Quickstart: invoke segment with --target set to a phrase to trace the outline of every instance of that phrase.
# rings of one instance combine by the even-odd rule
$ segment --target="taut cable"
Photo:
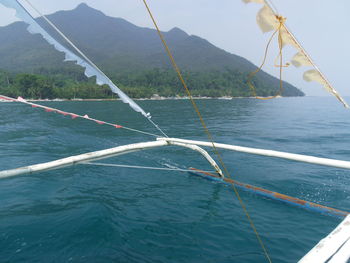
[[[150,9],[146,1],[147,0],[142,0],[148,12],[153,23],[162,42],[167,53],[176,72],[195,110],[206,133],[212,145],[213,150],[217,156],[221,164],[224,169],[226,175],[231,179],[231,176],[226,167],[220,154],[215,146],[213,138],[209,130],[206,125],[202,116],[191,94],[190,90],[189,90],[180,70],[166,42]],[[242,208],[243,209],[248,220],[267,259],[269,263],[272,262],[270,258],[266,248],[254,224],[252,219],[249,214],[247,209],[237,189],[233,182],[232,187]]]

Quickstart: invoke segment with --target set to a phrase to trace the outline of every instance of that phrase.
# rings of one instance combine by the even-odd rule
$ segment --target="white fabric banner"
[[[89,63],[85,60],[72,52],[62,45],[57,41],[46,31],[41,27],[24,7],[16,0],[0,0],[0,4],[4,5],[5,7],[12,8],[16,10],[16,16],[22,20],[29,25],[27,29],[32,34],[39,34],[50,44],[54,46],[56,50],[65,53],[65,61],[75,61],[76,64],[81,66],[85,68],[85,75],[88,77],[96,76],[96,83],[99,85],[108,85],[114,93],[118,95],[124,103],[128,103],[131,108],[148,118],[151,118],[150,114],[146,112],[130,98],[122,91],[102,72],[97,68]]]

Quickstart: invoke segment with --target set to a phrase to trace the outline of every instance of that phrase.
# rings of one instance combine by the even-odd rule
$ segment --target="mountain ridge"
[[[171,65],[162,45],[154,29],[139,27],[122,18],[116,18],[107,16],[102,12],[82,3],[72,10],[59,11],[48,16],[72,41],[109,75],[119,75],[147,71],[155,69],[171,70]],[[0,63],[0,68],[12,72],[18,72],[37,73],[40,69],[55,70],[60,68],[68,70],[75,67],[70,63],[63,63],[64,55],[56,51],[53,47],[48,45],[39,35],[31,35],[25,29],[26,25],[22,22],[16,22],[4,27],[0,27],[0,55],[2,59]],[[163,34],[169,45],[180,68],[185,71],[194,72],[217,72],[234,71],[245,75],[256,69],[255,65],[242,57],[228,52],[215,46],[208,41],[198,36],[188,34],[179,28],[175,27]],[[278,91],[279,82],[276,78],[264,72],[260,72],[257,76],[257,83],[263,82],[273,90]],[[285,82],[286,96],[304,96],[302,92],[293,86]],[[55,33],[40,18],[36,20],[59,40],[61,38]],[[257,89],[261,88],[257,84]]]

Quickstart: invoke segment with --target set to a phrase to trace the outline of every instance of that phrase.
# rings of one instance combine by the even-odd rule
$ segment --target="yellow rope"
[[[259,68],[253,72],[252,72],[248,75],[248,79],[247,83],[253,95],[256,99],[265,100],[273,99],[277,97],[282,95],[283,89],[283,85],[282,76],[283,68],[289,66],[289,64],[283,65],[283,56],[282,51],[283,47],[282,30],[284,23],[286,19],[284,17],[280,16],[276,16],[279,22],[279,26],[274,32],[271,36],[266,46],[263,61]],[[256,92],[256,88],[252,82],[252,78],[262,69],[265,64],[267,57],[268,51],[271,43],[277,32],[278,34],[278,39],[279,53],[275,61],[275,67],[279,67],[280,68],[279,73],[279,91],[276,95],[267,97],[261,97],[257,96]],[[279,57],[279,64],[276,63],[276,61]]]
[[[190,90],[189,90],[180,70],[167,44],[149,7],[146,0],[142,0],[147,10],[154,25],[161,40],[176,72],[193,106],[207,135],[209,140],[212,144],[213,150],[217,156],[221,164],[224,169],[224,174],[231,178],[231,176],[227,169],[219,152],[215,146],[213,138],[209,130],[206,125],[202,116],[191,94]],[[254,224],[252,219],[249,214],[247,209],[237,189],[233,182],[231,185],[248,220],[266,257],[268,262],[272,262],[265,246]]]

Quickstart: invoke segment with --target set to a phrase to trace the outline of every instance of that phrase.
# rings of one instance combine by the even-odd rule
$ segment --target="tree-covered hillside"
[[[4,71],[0,72],[0,94],[7,95],[13,97],[22,96],[27,98],[44,99],[64,98],[69,99],[80,98],[84,99],[101,98],[116,98],[107,86],[100,87],[94,84],[94,79],[87,80],[81,71],[57,72],[54,73],[43,70],[42,74],[14,73],[9,73]],[[170,70],[153,69],[151,70],[127,74],[115,75],[111,79],[120,84],[119,87],[132,98],[149,98],[156,94],[166,97],[185,96],[185,92],[179,82],[176,74]],[[250,93],[246,83],[246,76],[231,70],[226,71],[208,72],[184,72],[184,76],[187,80],[187,84],[193,96],[221,97],[222,96],[243,97]],[[272,89],[261,81],[256,81],[255,83],[260,95],[265,96],[276,94],[277,90]]]
[[[153,94],[168,96],[180,95],[184,94],[174,73],[155,30],[136,26],[120,18],[114,18],[106,16],[100,11],[91,8],[84,4],[80,4],[75,10],[57,12],[48,17],[70,38],[121,88],[132,97],[149,97]],[[96,97],[110,97],[111,95],[107,88],[99,88],[93,84],[93,80],[89,80],[83,76],[82,69],[72,63],[63,63],[64,55],[57,51],[38,35],[31,35],[26,30],[26,25],[22,22],[17,22],[5,27],[0,27],[0,68],[5,76],[0,81],[0,89],[2,93],[13,94],[36,98],[73,97],[87,98]],[[181,69],[183,69],[186,80],[194,95],[209,96],[252,96],[246,83],[249,72],[255,70],[256,66],[243,58],[220,49],[200,37],[189,35],[180,29],[176,28],[163,33]],[[279,88],[279,80],[264,72],[260,72],[254,80],[258,95],[263,96],[275,95]],[[303,92],[285,82],[283,96],[303,96]],[[42,19],[37,19],[43,26],[50,30]],[[56,38],[62,41],[57,34],[51,31]]]

